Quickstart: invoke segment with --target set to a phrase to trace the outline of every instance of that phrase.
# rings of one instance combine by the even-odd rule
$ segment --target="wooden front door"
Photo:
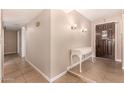
[[[100,57],[113,59],[114,61],[115,57],[115,24],[113,21],[112,23],[108,23],[104,24],[96,25],[96,57]]]

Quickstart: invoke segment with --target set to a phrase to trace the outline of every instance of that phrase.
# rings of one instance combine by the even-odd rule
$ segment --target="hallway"
[[[40,82],[44,83],[48,82],[47,80],[36,71],[27,63],[16,54],[9,54],[11,55],[7,55],[5,56],[4,71],[4,78],[5,76],[4,81],[6,83],[31,83],[35,82],[38,83],[42,83]]]
[[[68,67],[73,65],[78,64],[78,58],[74,57],[74,52],[71,50],[77,50],[75,54],[79,54],[81,60],[81,56],[84,62],[83,58],[96,57],[111,58],[121,63],[110,60],[96,58],[95,64],[93,64],[88,60],[82,64],[82,73],[79,73],[78,65],[71,70],[77,73],[96,82],[124,82],[124,73],[122,70],[123,66],[122,40],[122,31],[123,26],[122,21],[122,16],[121,9],[115,9],[111,10],[107,9],[103,10],[73,10],[67,13],[64,9],[41,9],[37,10],[27,9],[16,10],[12,9],[3,9],[2,15],[3,17],[2,21],[3,25],[2,38],[1,51],[2,49],[1,56],[1,80],[6,83],[22,82],[25,83],[46,83],[52,81],[56,83],[81,83],[88,82],[84,79],[78,78],[70,73],[68,73]],[[104,16],[97,13],[102,13],[106,15],[105,19]],[[2,71],[4,66],[4,76]],[[91,16],[87,18],[90,12]],[[89,13],[82,14],[86,11]],[[4,53],[7,55],[3,58]],[[97,16],[93,15],[96,12]],[[25,58],[27,62],[23,59],[21,58]],[[113,15],[113,17],[109,17]],[[89,53],[85,53],[89,51]],[[73,53],[73,59],[72,55]]]

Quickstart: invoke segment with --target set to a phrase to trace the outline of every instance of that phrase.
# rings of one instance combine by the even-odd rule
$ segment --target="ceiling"
[[[6,28],[10,30],[17,30],[19,29],[24,25],[29,22],[33,19],[38,15],[41,13],[42,9],[4,9],[3,12],[3,23]],[[78,9],[78,10],[76,9],[78,12],[87,18],[92,21],[102,18],[114,15],[120,14],[122,13],[122,9]],[[67,13],[71,12],[73,10],[69,9],[65,9],[62,11],[65,11]]]
[[[81,9],[77,10],[77,11],[87,18],[92,21],[102,18],[109,17],[115,15],[121,14],[122,13],[122,9]]]
[[[29,22],[38,15],[41,11],[42,10],[36,9],[37,10],[31,9],[4,9],[3,12],[3,24],[5,28],[6,26],[6,29],[13,30],[18,30],[19,29],[24,25]]]

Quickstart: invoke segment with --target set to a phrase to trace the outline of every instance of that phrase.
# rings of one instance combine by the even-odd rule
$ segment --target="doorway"
[[[115,22],[110,22],[112,23],[108,23],[96,25],[96,57],[106,58],[115,60]]]

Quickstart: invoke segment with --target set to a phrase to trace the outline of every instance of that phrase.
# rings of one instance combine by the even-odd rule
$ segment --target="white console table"
[[[90,47],[82,47],[84,48],[79,48],[71,49],[71,67],[72,69],[73,61],[73,56],[75,55],[79,57],[79,62],[80,66],[79,71],[82,72],[81,63],[86,59],[86,55],[89,54],[90,56],[91,58],[92,56],[92,62],[94,63],[93,57],[92,48]],[[83,57],[83,58],[82,59],[82,57]]]

